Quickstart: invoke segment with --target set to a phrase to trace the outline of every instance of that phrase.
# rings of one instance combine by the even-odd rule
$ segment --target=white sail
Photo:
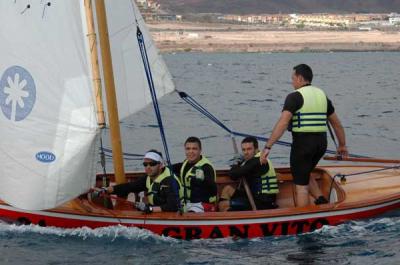
[[[98,129],[94,104],[87,44],[83,1],[2,1],[0,3],[0,131],[0,198],[16,207],[27,209],[46,209],[54,207],[77,196],[93,185],[95,174]]]
[[[120,120],[140,110],[151,103],[151,98],[136,35],[136,29],[138,24],[144,36],[146,46],[154,83],[156,90],[157,97],[160,97],[174,90],[174,85],[170,74],[162,58],[153,42],[143,19],[136,5],[133,0],[120,0],[116,1],[106,1],[106,10],[112,57],[119,116]]]

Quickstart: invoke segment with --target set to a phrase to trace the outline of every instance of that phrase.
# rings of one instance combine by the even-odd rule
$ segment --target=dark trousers
[[[290,162],[291,172],[293,176],[294,182],[297,185],[308,185],[309,183],[310,174],[325,153],[327,148],[327,140],[326,133],[293,133],[293,141],[290,154]]]

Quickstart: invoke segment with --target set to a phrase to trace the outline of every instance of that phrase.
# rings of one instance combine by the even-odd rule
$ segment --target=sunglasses
[[[143,166],[145,167],[149,166],[153,167],[159,164],[161,162],[157,162],[155,161],[153,162],[143,162]]]

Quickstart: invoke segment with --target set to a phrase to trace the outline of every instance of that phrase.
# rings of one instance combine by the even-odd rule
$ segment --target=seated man
[[[254,137],[247,137],[242,140],[241,145],[244,160],[239,162],[231,167],[229,174],[232,180],[237,180],[243,177],[247,180],[257,209],[273,209],[278,207],[276,204],[276,195],[278,192],[278,184],[276,174],[271,162],[268,160],[267,164],[262,165],[259,158],[261,153],[258,149],[258,140]],[[220,211],[250,210],[252,209],[245,191],[242,184],[239,189],[235,189],[231,186],[227,184],[222,191],[219,206]]]
[[[154,150],[150,150],[144,155],[143,165],[145,168],[145,172],[147,175],[143,176],[132,182],[111,186],[104,189],[104,192],[112,194],[117,194],[118,196],[125,197],[132,192],[136,193],[144,191],[147,193],[147,204],[143,202],[136,203],[136,208],[147,213],[164,211],[169,212],[178,211],[180,200],[183,196],[181,184],[176,176],[172,174],[168,168],[164,166],[163,160],[160,152]],[[174,179],[170,179],[173,175]],[[179,196],[177,193],[179,189]]]
[[[184,143],[186,159],[182,163],[174,164],[173,169],[175,173],[179,173],[179,178],[183,186],[183,192],[187,212],[194,212],[215,211],[217,190],[216,179],[216,173],[210,161],[206,157],[201,154],[202,148],[200,139],[196,137],[189,137]]]

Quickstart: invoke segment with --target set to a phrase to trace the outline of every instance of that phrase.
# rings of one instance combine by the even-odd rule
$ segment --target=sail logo
[[[41,151],[36,154],[36,159],[41,162],[46,163],[50,163],[56,160],[56,156],[53,153],[45,151]]]
[[[29,72],[24,68],[20,66],[11,66],[5,71],[1,77],[0,82],[0,106],[2,111],[6,118],[12,121],[21,121],[25,119],[31,112],[35,103],[36,99],[36,87],[33,78]]]

